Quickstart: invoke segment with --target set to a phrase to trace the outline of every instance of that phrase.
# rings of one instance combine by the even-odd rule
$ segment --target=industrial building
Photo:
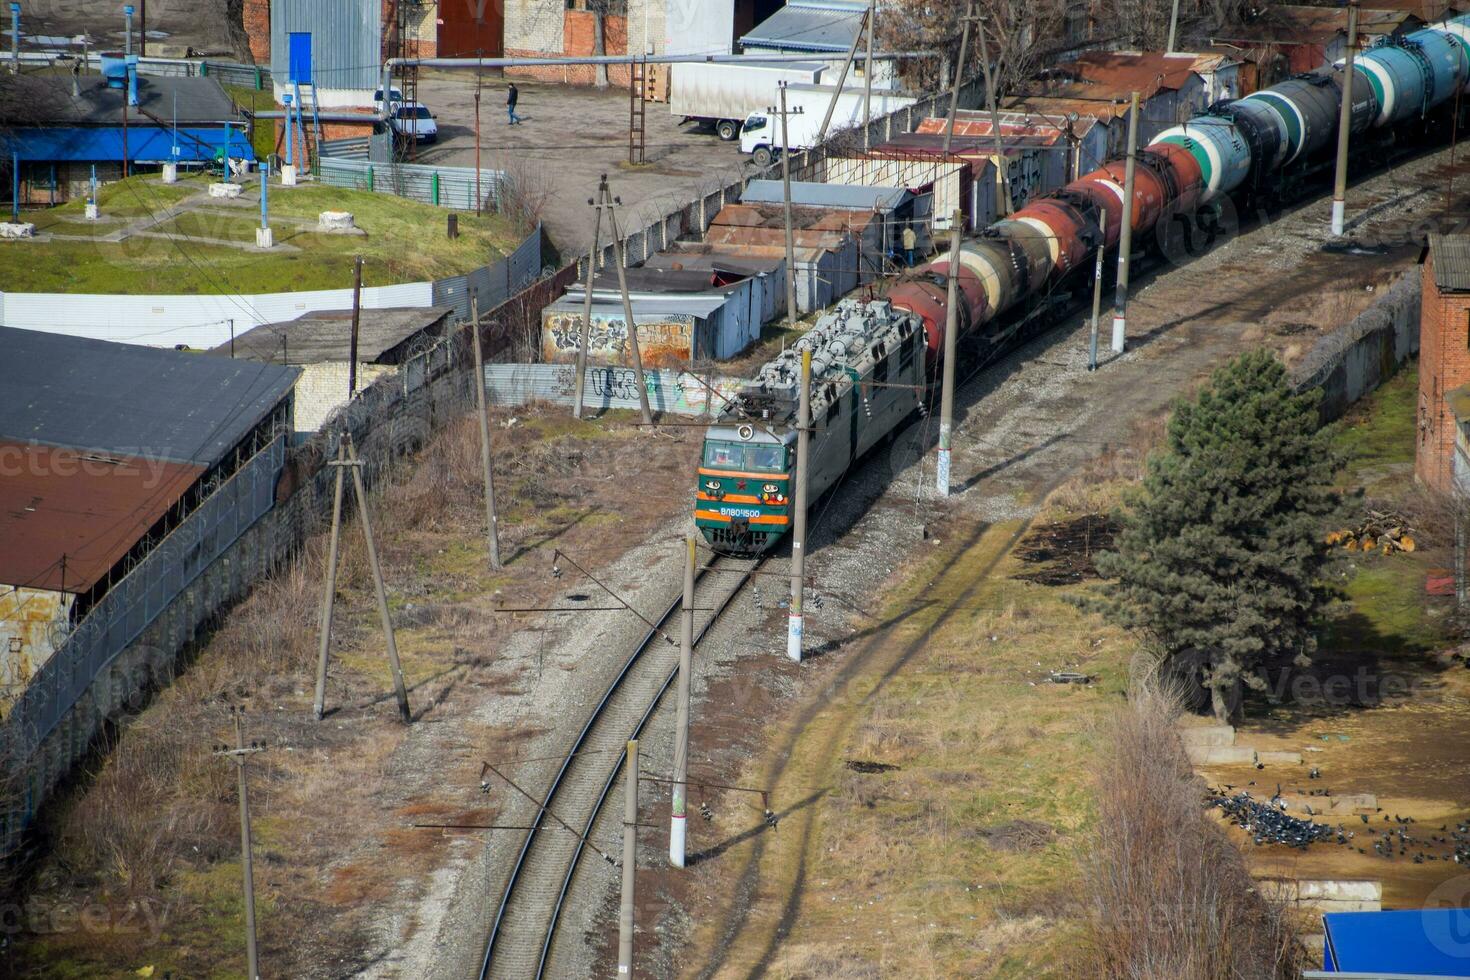
[[[411,358],[426,352],[447,335],[452,308],[434,306],[359,310],[355,373],[351,371],[353,351],[351,310],[313,311],[293,320],[259,325],[209,353],[300,368],[294,391],[294,429],[299,438],[319,430],[332,413],[349,401],[349,384],[354,380],[358,391],[384,375],[394,373]]]
[[[247,130],[248,122],[216,80],[208,77],[162,77],[141,75],[122,57],[104,60],[104,75],[0,74],[0,167],[6,168],[4,187],[7,197],[12,188],[11,168],[19,169],[19,194],[21,203],[49,205],[87,194],[94,171],[98,181],[115,180],[139,168],[155,168],[170,162],[193,167],[208,163],[223,153],[237,159],[255,159]]]
[[[188,517],[208,504],[216,509],[208,541],[195,541],[189,561],[180,553],[168,582],[134,597],[107,642],[127,643],[176,592],[188,585],[187,568],[223,549],[273,504],[272,485],[264,482],[254,494],[220,500],[221,486],[265,449],[278,445],[289,426],[292,386],[298,371],[285,367],[0,327],[9,378],[0,388],[0,596],[0,693],[9,704],[67,640],[73,625],[117,588]],[[85,687],[84,664],[67,667]]]
[[[758,56],[765,54],[811,54],[826,61],[835,73],[839,71],[860,30],[869,0],[790,0],[740,38],[741,47],[747,53]],[[875,87],[890,89],[897,83],[892,60],[875,60],[872,83]],[[860,83],[864,81],[865,62],[859,58],[850,69]]]

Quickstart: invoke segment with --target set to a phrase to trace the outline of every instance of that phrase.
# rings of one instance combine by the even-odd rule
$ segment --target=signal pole
[[[774,114],[779,111],[781,122],[781,149],[784,211],[787,299],[788,306],[787,315],[788,328],[795,331],[797,320],[797,311],[794,260],[794,232],[791,197],[789,155],[788,115],[802,114],[802,107],[787,111],[786,82],[779,83],[779,109],[770,106],[767,113]]]
[[[241,827],[241,841],[247,960],[247,977],[251,980],[259,980],[259,971],[253,884],[252,844],[245,764],[248,756],[265,750],[265,745],[257,741],[246,745],[243,738],[242,723],[243,709],[236,705],[232,710],[237,745],[232,749],[225,745],[216,745],[214,755],[232,758],[237,768],[239,810]]]
[[[477,297],[472,295],[471,300],[473,346],[475,362],[475,385],[481,441],[485,504],[487,517],[487,545],[491,569],[498,570],[502,567],[498,542],[498,529],[493,478],[491,437],[489,427],[486,391]]]
[[[638,773],[638,743],[636,739],[627,743],[625,762],[625,790],[622,853],[622,878],[619,929],[618,973],[620,977],[631,976],[634,939],[634,906],[636,865]]]
[[[951,234],[951,249],[947,288],[947,310],[943,349],[942,381],[938,460],[936,476],[937,490],[943,496],[950,495],[951,452],[955,375],[955,363],[959,314],[958,280],[961,266],[960,256],[962,215],[957,208],[952,217]]]
[[[685,866],[687,829],[686,810],[693,635],[694,631],[694,605],[696,550],[696,540],[692,534],[686,537],[686,557],[681,618],[680,661],[677,685],[676,726],[673,768],[672,808],[669,857],[672,865],[681,868]]]
[[[583,412],[583,396],[593,297],[593,284],[595,276],[604,200],[607,190],[607,175],[602,173],[596,199],[588,199],[588,204],[594,207],[596,212],[592,241],[589,248],[582,321],[580,325],[578,351],[575,370],[573,412],[574,418],[581,419]]]
[[[1128,137],[1128,147],[1125,170],[1123,210],[1120,237],[1118,274],[1111,348],[1115,353],[1122,354],[1125,349],[1129,262],[1131,249],[1136,158],[1137,154],[1139,115],[1139,94],[1135,90],[1131,95]]]
[[[811,350],[805,347],[801,353],[801,372],[798,398],[796,487],[794,503],[790,610],[788,620],[787,657],[794,662],[802,663],[803,629],[804,560],[807,529],[809,446],[811,422]]]
[[[1333,236],[1343,235],[1345,220],[1345,198],[1347,178],[1348,154],[1352,115],[1352,92],[1354,85],[1354,60],[1357,43],[1357,26],[1359,7],[1357,0],[1353,0],[1348,5],[1347,32],[1344,71],[1344,81],[1341,97],[1331,222],[1331,232]]]

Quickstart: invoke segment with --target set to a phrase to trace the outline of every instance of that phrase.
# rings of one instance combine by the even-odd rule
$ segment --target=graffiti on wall
[[[649,369],[644,372],[644,384],[652,411],[695,416],[718,411],[747,383],[741,379],[700,376],[690,372],[665,369]],[[486,365],[485,372],[487,390],[493,404],[516,405],[536,401],[546,401],[566,405],[572,404],[575,387],[575,369],[572,364],[514,364]],[[584,404],[596,408],[638,409],[640,403],[636,372],[628,366],[588,366],[584,383]]]
[[[697,318],[687,314],[673,314],[652,320],[637,320],[637,333],[641,357],[646,367],[670,367],[688,364],[692,358]],[[632,350],[626,322],[621,315],[610,316],[594,313],[588,335],[588,358],[593,363],[632,365]],[[580,311],[546,311],[543,315],[542,343],[544,359],[548,364],[576,360],[582,316]]]

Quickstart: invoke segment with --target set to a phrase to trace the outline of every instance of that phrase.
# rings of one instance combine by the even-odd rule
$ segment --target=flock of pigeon
[[[1232,794],[1233,786],[1212,790],[1206,801],[1208,805],[1219,807],[1229,820],[1250,835],[1256,846],[1275,844],[1302,849],[1319,842],[1351,848],[1366,856],[1370,839],[1372,852],[1385,859],[1410,858],[1416,865],[1433,861],[1449,861],[1470,867],[1470,822],[1445,823],[1436,830],[1423,828],[1414,818],[1378,812],[1373,815],[1357,814],[1364,827],[1349,829],[1343,824],[1333,826],[1287,815],[1279,783],[1275,792],[1268,800],[1255,799],[1247,790]],[[1326,790],[1309,793],[1299,790],[1300,795],[1330,795]],[[1305,812],[1312,814],[1308,804]]]

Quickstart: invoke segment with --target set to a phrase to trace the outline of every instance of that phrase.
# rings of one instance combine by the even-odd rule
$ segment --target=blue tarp
[[[123,160],[123,134],[120,126],[115,128],[75,127],[23,128],[9,131],[0,142],[0,150],[7,159],[17,151],[22,162],[114,162]],[[173,131],[152,126],[130,126],[127,135],[127,154],[130,161],[136,163],[161,163],[172,161]],[[208,162],[225,143],[225,129],[219,128],[179,128],[178,133],[179,161],[189,163]],[[252,145],[242,129],[231,128],[229,139],[229,155],[235,158],[256,159]]]
[[[1470,908],[1453,908],[1375,912],[1329,913],[1324,915],[1324,968],[1326,972],[1404,974],[1431,977],[1470,977]]]

